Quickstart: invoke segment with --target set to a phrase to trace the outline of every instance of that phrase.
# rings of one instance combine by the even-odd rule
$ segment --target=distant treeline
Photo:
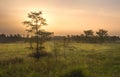
[[[36,37],[29,34],[22,36],[24,35],[18,34],[8,34],[10,35],[6,34],[0,34],[0,43],[5,43],[18,42],[35,42],[36,40],[35,39]],[[39,40],[45,41],[46,39],[48,41],[52,39],[53,36],[49,35],[52,33],[47,32],[43,32],[42,35],[42,39],[40,38]]]
[[[105,43],[109,42],[108,43],[116,42],[120,41],[120,37],[118,36],[113,36],[101,37],[95,36],[91,37],[87,37],[83,35],[68,35],[66,36],[56,36],[54,37],[56,41],[57,40],[63,40],[67,42],[76,41],[74,42],[88,43],[102,43],[107,42]]]
[[[61,40],[65,42],[71,42],[72,41],[86,43],[97,43],[110,42],[108,43],[120,41],[120,37],[118,36],[112,36],[108,35],[108,31],[101,29],[99,31],[95,32],[97,34],[93,34],[95,33],[91,30],[88,30],[84,31],[84,34],[78,35],[74,35],[60,36],[54,36],[53,33],[48,33],[50,32],[40,34],[42,35],[42,39],[38,39],[43,41],[48,40],[46,41],[55,40]],[[16,42],[31,42],[29,41],[33,42],[37,41],[35,40],[35,36],[27,35],[26,37],[19,34],[12,34],[8,35],[4,34],[0,34],[0,43]]]
[[[78,35],[74,35],[60,36],[55,36],[54,38],[57,40],[61,40],[61,39],[67,42],[73,41],[77,42],[88,43],[105,43],[103,42],[107,43],[108,42],[109,43],[116,42],[120,41],[120,37],[118,36],[112,36],[108,35],[108,31],[107,30],[99,29],[100,30],[94,33],[92,30],[88,30],[84,31],[84,34]]]
[[[0,34],[0,43],[6,43],[11,42],[24,41],[25,39],[26,38],[21,36],[23,35],[18,34],[12,34],[8,35],[4,34]]]
[[[87,43],[96,43],[109,42],[116,42],[120,40],[120,38],[117,36],[111,36],[101,37],[95,36],[91,37],[87,37],[83,35],[73,35],[69,36],[69,34],[67,38],[68,38],[68,41],[73,41]]]

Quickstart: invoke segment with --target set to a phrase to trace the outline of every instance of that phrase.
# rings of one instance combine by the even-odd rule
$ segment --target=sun
[[[52,23],[53,17],[54,15],[48,10],[50,9],[44,8],[40,8],[36,7],[34,8],[26,8],[26,11],[27,13],[32,12],[37,12],[42,11],[43,14],[42,15],[43,18],[46,19],[47,23]]]
[[[44,29],[48,29],[48,27],[53,24],[53,19],[52,16],[49,13],[46,12],[43,12],[42,16],[43,18],[46,19],[46,23],[49,24],[47,26],[43,26]],[[48,26],[49,25],[49,26]]]
[[[55,18],[54,14],[50,11],[48,10],[50,9],[42,8],[43,9],[37,8],[26,8],[26,9],[23,14],[24,14],[24,18],[23,16],[24,20],[30,20],[26,17],[26,13],[27,14],[31,12],[37,12],[42,11],[42,16],[45,20],[46,18],[46,23],[49,25],[43,26],[42,25],[42,29],[49,30],[52,28],[55,22],[54,23]]]
[[[42,16],[44,16],[42,17],[46,19],[46,21],[48,24],[52,22],[52,18],[49,14],[45,13],[44,12]]]

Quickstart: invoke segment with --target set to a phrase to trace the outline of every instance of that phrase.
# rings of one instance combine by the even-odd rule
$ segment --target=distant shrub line
[[[84,35],[86,34],[83,34],[79,35],[74,35],[60,36],[55,36],[46,38],[46,40],[50,41],[53,40],[52,38],[54,38],[55,41],[56,40],[62,40],[68,42],[73,41],[85,43],[101,43],[106,42],[110,43],[120,41],[120,37],[118,36],[110,36],[100,37],[96,35],[88,36]],[[0,34],[0,43],[4,43],[19,42],[31,42],[29,41],[35,42],[35,37],[30,38],[26,37],[23,37],[23,36],[19,34],[11,35],[13,34],[8,35],[4,34]]]

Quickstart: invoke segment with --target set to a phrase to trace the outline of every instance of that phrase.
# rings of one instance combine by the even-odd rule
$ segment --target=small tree
[[[40,29],[38,33],[39,37],[39,44],[40,46],[39,47],[42,52],[44,48],[43,44],[45,44],[43,43],[51,39],[52,32],[47,32],[43,30],[40,31]]]
[[[26,31],[28,32],[27,39],[29,40],[30,46],[30,47],[28,48],[33,49],[32,42],[32,30],[28,29]]]
[[[108,31],[103,29],[99,29],[99,31],[95,33],[100,37],[105,37],[109,34],[107,33]]]
[[[108,31],[103,29],[99,29],[98,33],[97,31],[96,33],[99,38],[101,42],[105,42],[105,40],[108,35],[107,31],[108,33]]]
[[[94,32],[91,30],[87,30],[85,31],[84,32],[85,36],[88,37],[92,37]]]
[[[23,24],[27,26],[27,30],[30,31],[32,31],[35,35],[36,51],[36,54],[40,54],[40,50],[42,50],[38,47],[40,46],[38,45],[43,43],[39,43],[39,37],[43,35],[38,34],[41,32],[41,27],[48,24],[46,22],[46,19],[43,18],[42,15],[42,11],[38,11],[40,12],[32,12],[28,13],[28,16],[29,20],[27,21],[22,22],[25,23]]]

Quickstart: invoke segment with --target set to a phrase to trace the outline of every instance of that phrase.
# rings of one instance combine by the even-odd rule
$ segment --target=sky
[[[0,33],[11,34],[15,34],[19,33],[22,34],[26,34],[25,29],[26,27],[21,23],[26,20],[27,20],[27,14],[30,12],[41,11],[43,12],[43,16],[47,21],[48,25],[44,27],[43,28],[47,31],[54,32],[56,36],[57,35],[77,34],[82,34],[84,30],[88,30],[92,29],[93,31],[97,31],[100,29],[104,29],[109,31],[107,32],[111,35],[119,35],[120,37],[120,0],[0,0]]]

